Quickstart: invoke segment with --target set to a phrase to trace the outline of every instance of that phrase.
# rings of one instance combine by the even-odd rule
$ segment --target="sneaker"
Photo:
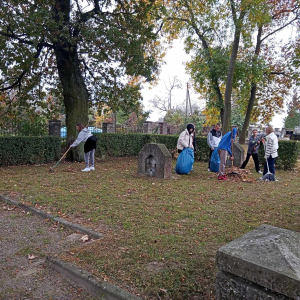
[[[223,180],[227,180],[227,175],[224,175],[222,176]]]
[[[263,172],[259,170],[258,173],[260,174],[264,173]]]
[[[90,169],[91,168],[87,167],[81,171],[86,172],[90,171]]]
[[[90,171],[94,171],[96,169],[94,167],[90,167]]]
[[[223,176],[218,176],[218,180],[226,180],[228,179]]]
[[[209,167],[207,171],[210,172],[210,168]]]

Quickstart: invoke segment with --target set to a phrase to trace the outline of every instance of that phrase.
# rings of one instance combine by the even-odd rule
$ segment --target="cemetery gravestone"
[[[52,121],[48,121],[49,131],[49,135],[58,136],[60,137],[61,135],[61,121],[59,120],[50,120]]]
[[[243,162],[245,157],[244,152],[244,150],[240,144],[236,141],[233,143],[232,152],[234,158],[233,163],[233,165],[236,167],[240,167]],[[231,167],[232,166],[232,162],[229,158],[227,161],[227,166]]]
[[[171,178],[172,157],[170,153],[164,144],[149,143],[144,145],[143,149],[139,152],[138,163],[138,174],[143,175],[160,178],[166,179]]]
[[[224,246],[219,249],[216,254],[216,264],[219,270],[216,279],[216,291],[217,299],[248,299],[273,300],[282,299],[286,300],[291,299],[300,299],[300,233],[267,225],[262,225],[252,231]]]
[[[102,126],[103,133],[115,133],[115,124],[113,123],[103,123]]]

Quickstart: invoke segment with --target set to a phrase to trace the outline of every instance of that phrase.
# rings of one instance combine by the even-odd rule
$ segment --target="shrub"
[[[276,168],[281,169],[287,170],[288,169],[294,168],[297,162],[298,157],[300,149],[300,142],[294,141],[282,141],[284,140],[280,141],[279,140],[278,158],[276,158],[276,163],[275,161]],[[262,164],[264,164],[265,160],[265,155],[264,148],[262,145],[259,150],[259,159]]]
[[[97,156],[103,156],[101,155],[110,156],[137,156],[139,152],[145,144],[150,142],[150,138],[148,134],[130,133],[126,134],[118,133],[102,133],[100,134],[95,134],[98,139],[96,153]]]
[[[0,166],[27,164],[45,163],[51,161],[59,159],[60,155],[61,144],[60,137],[52,136],[46,136],[44,137],[0,137]]]
[[[102,133],[100,134],[95,134],[98,139],[96,153],[97,156],[137,156],[139,152],[143,147],[147,143],[159,143],[164,144],[173,156],[177,153],[177,145],[178,135],[169,135],[147,134],[133,133],[129,134],[113,133]],[[197,136],[196,141],[198,150],[196,151],[195,156],[196,160],[208,161],[209,155],[209,148],[206,142],[206,138],[198,137]]]

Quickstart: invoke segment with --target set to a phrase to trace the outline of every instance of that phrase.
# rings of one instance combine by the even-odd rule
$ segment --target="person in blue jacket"
[[[232,131],[226,133],[222,138],[219,144],[218,148],[218,152],[220,159],[220,167],[219,169],[218,180],[227,180],[227,177],[225,173],[226,162],[227,156],[227,152],[230,156],[231,160],[235,159],[234,158],[231,151],[232,143],[234,142],[236,135],[236,128],[233,128]]]

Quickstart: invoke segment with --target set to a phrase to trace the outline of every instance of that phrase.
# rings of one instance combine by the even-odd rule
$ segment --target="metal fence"
[[[16,122],[11,122],[3,124],[0,123],[0,136],[43,136],[48,135],[48,124],[46,123],[41,123],[25,121],[14,121]]]
[[[49,134],[49,127],[48,122],[43,123],[39,122],[21,121],[14,121],[16,122],[2,123],[0,121],[0,136],[45,136]],[[62,143],[65,143],[67,139],[67,129],[65,125],[60,128],[60,135]],[[93,133],[102,133],[102,128],[95,127],[93,126],[89,126],[88,129]]]

